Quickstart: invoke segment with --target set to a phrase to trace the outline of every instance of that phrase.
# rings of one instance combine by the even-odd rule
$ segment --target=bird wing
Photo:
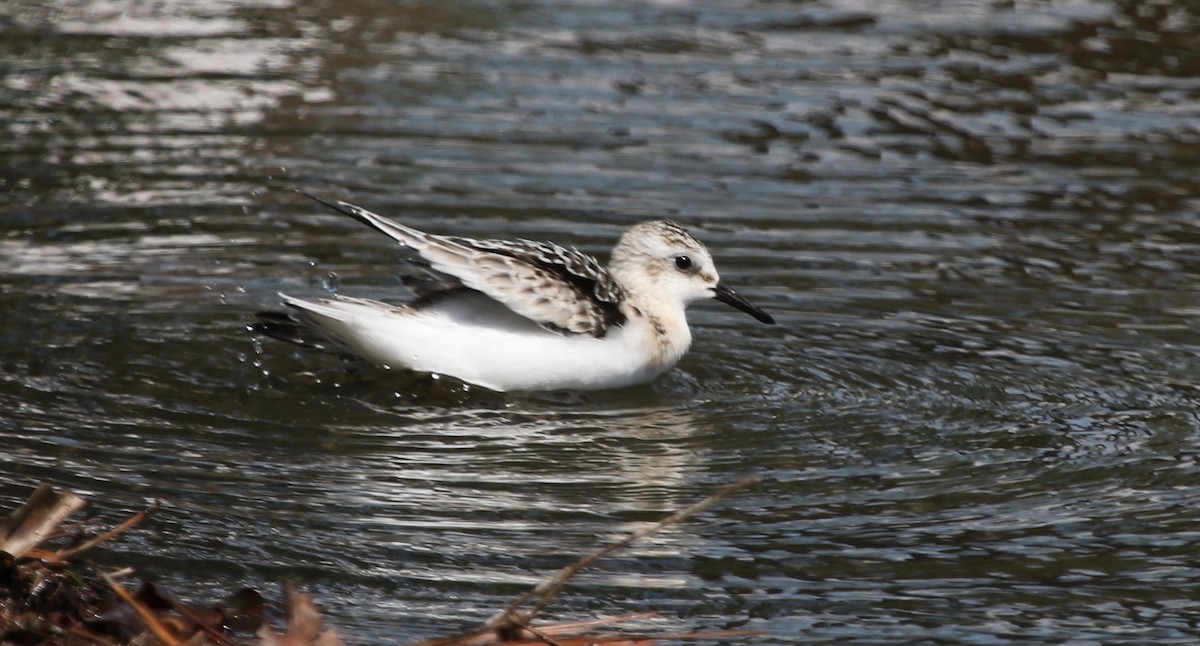
[[[346,202],[331,203],[309,195],[312,199],[353,218],[385,234],[417,252],[436,271],[458,280],[463,286],[479,291],[520,315],[530,319],[548,329],[563,333],[603,337],[611,327],[624,323],[625,319],[618,306],[623,296],[620,286],[595,258],[577,250],[548,243],[523,240],[481,240],[424,233]]]

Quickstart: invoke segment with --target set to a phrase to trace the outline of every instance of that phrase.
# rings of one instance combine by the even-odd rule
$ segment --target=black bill
[[[721,302],[725,303],[751,315],[762,323],[774,325],[776,321],[767,313],[751,303],[731,289],[719,283],[713,290],[714,294],[713,298]]]

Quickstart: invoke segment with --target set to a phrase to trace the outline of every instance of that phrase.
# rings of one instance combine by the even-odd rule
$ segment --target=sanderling
[[[335,204],[312,198],[387,235],[415,251],[426,263],[427,278],[411,283],[417,298],[404,306],[338,295],[314,301],[279,294],[291,312],[262,312],[251,330],[305,346],[331,346],[384,366],[449,376],[497,391],[586,390],[616,388],[649,382],[677,364],[693,340],[684,314],[688,303],[710,297],[742,310],[765,324],[775,324],[772,317],[721,283],[709,252],[693,235],[675,223],[662,220],[639,223],[625,232],[613,249],[608,267],[574,248],[524,240],[484,240],[424,233],[342,201]]]

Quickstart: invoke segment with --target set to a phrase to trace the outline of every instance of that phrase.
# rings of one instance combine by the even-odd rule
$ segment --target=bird
[[[690,303],[711,298],[732,306],[771,326],[773,317],[722,283],[707,247],[683,227],[668,220],[643,221],[625,230],[612,250],[608,266],[575,248],[522,239],[496,240],[427,233],[345,202],[305,195],[388,236],[416,253],[425,275],[406,280],[417,298],[401,305],[337,294],[316,301],[279,293],[288,311],[259,311],[250,331],[303,346],[337,350],[389,368],[448,376],[495,391],[603,390],[646,384],[675,366],[688,350],[693,339],[684,311]]]

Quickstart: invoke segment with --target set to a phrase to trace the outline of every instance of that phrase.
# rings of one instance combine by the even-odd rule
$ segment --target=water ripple
[[[336,623],[360,642],[439,633],[480,620],[546,573],[752,471],[765,483],[605,562],[568,590],[554,611],[566,618],[651,608],[693,627],[769,629],[768,643],[942,641],[954,643],[1192,641],[1198,410],[1195,287],[1200,275],[1196,12],[1185,4],[1097,2],[894,4],[884,11],[844,2],[804,5],[749,1],[723,6],[492,3],[404,5],[225,1],[120,8],[92,1],[0,6],[0,222],[0,350],[1,498],[12,504],[43,479],[91,495],[100,521],[117,519],[160,495],[167,501],[154,526],[99,556],[203,597],[290,579],[318,595]],[[353,200],[430,230],[559,240],[603,256],[625,225],[664,216],[691,226],[713,251],[725,279],[781,321],[770,329],[713,303],[694,306],[695,346],[679,367],[650,386],[607,393],[494,394],[447,379],[391,373],[250,338],[243,325],[282,291],[397,299],[401,249],[294,197],[293,187]]]

